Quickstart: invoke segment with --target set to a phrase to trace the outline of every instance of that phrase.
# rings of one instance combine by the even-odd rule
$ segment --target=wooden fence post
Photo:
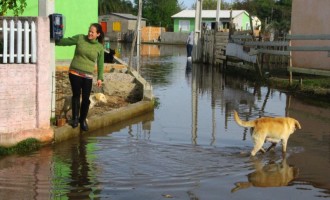
[[[292,78],[292,52],[290,49],[289,54],[289,85],[291,86],[293,81]],[[291,44],[291,39],[289,39],[289,43],[288,45],[290,48]],[[290,36],[291,35],[291,31],[289,31]]]

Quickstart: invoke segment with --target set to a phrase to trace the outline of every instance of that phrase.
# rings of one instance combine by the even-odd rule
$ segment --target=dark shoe
[[[79,115],[80,103],[80,99],[78,98],[74,98],[73,96],[72,101],[72,119],[71,124],[72,128],[76,128],[78,126],[79,122]]]
[[[83,131],[87,131],[89,130],[88,125],[86,121],[86,120],[88,113],[89,109],[90,101],[86,102],[82,102],[81,104],[80,111],[80,119],[79,117],[80,129]]]
[[[72,119],[71,124],[72,128],[76,128],[77,127],[79,123],[78,119]]]
[[[83,131],[88,131],[89,129],[88,125],[86,120],[85,120],[81,122],[80,123],[80,129]]]

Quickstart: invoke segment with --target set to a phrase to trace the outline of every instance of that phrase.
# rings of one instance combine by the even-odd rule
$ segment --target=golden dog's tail
[[[295,121],[295,126],[296,128],[301,129],[301,127],[300,123],[296,120]]]
[[[255,122],[254,120],[250,121],[244,121],[239,118],[238,114],[234,109],[234,118],[236,122],[239,126],[246,127],[253,127],[255,126]]]

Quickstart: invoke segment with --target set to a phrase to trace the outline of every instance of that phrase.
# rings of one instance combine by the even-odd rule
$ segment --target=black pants
[[[193,49],[193,45],[189,44],[186,45],[187,51],[187,57],[191,57],[191,54]]]
[[[79,121],[82,121],[86,119],[90,103],[90,101],[89,99],[92,87],[93,80],[91,79],[81,77],[70,73],[69,76],[72,92],[72,100],[77,99],[78,99],[80,100],[80,96],[81,94],[82,98],[80,109],[80,117]]]

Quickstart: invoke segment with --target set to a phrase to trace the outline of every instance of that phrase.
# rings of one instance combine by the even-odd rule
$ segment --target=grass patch
[[[273,78],[269,78],[268,82],[270,86],[272,86],[282,88],[292,89],[304,91],[308,92],[309,91],[315,91],[317,94],[317,91],[326,91],[330,89],[330,78],[306,78],[298,80],[296,79],[293,80],[291,86],[288,79],[278,78],[271,77]],[[322,94],[323,92],[319,93]]]
[[[160,99],[156,97],[154,97],[154,106],[157,110],[160,106]]]
[[[268,80],[269,87],[270,86],[274,88],[285,90],[290,92],[293,94],[303,97],[299,99],[310,104],[319,106],[324,107],[330,107],[329,101],[328,101],[330,97],[330,78],[305,78],[301,80],[293,80],[292,84],[290,86],[289,81],[288,79],[275,78],[273,77]]]
[[[253,68],[247,69],[236,67],[231,66],[227,66],[225,70],[226,74],[237,77],[241,77],[251,82],[261,85],[267,85],[273,88],[286,91],[296,96],[301,96],[300,100],[307,101],[315,105],[319,105],[323,107],[330,107],[329,101],[330,95],[330,77],[324,76],[313,75],[296,73],[293,76],[292,84],[290,86],[289,79],[289,75],[287,71],[282,69],[282,70],[273,71],[270,73],[264,74],[263,78],[259,76],[256,70],[253,70]]]
[[[10,147],[0,147],[0,156],[3,156],[13,154],[20,154],[20,155],[28,153],[34,151],[38,150],[41,146],[41,142],[38,140],[33,138],[29,138],[25,140],[18,143],[14,146]]]
[[[323,78],[315,79],[317,78],[309,79],[305,78],[307,79],[302,79],[302,87],[313,88],[323,88],[330,89],[330,78]]]

